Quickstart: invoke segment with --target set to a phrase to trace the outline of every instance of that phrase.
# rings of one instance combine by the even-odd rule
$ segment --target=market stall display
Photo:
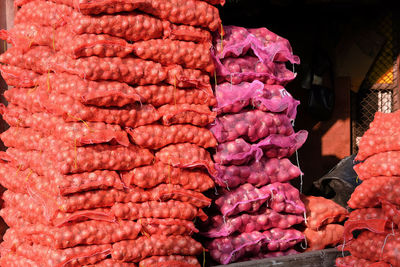
[[[285,89],[284,85],[295,77],[294,73],[285,68],[285,62],[299,63],[298,57],[294,56],[288,41],[265,29],[248,29],[232,26],[226,26],[214,37],[214,52],[213,57],[216,63],[216,83],[215,90],[217,104],[214,110],[218,115],[216,121],[209,126],[218,143],[216,152],[213,156],[216,171],[213,177],[218,186],[217,195],[209,213],[210,219],[202,225],[201,234],[208,238],[206,245],[212,258],[221,264],[294,254],[298,252],[292,248],[304,240],[304,234],[292,227],[304,222],[305,208],[301,200],[299,191],[287,182],[301,175],[300,169],[288,160],[303,144],[308,136],[306,130],[295,133],[292,123],[295,118],[299,101],[295,100]]]
[[[397,133],[400,110],[393,113],[387,114],[378,112],[370,126],[360,141],[359,152],[356,158],[359,162],[354,168],[362,182],[355,190],[348,202],[349,207],[353,209],[344,227],[344,245],[340,249],[349,251],[351,256],[337,259],[336,264],[340,266],[400,266],[398,251],[400,250],[400,235],[398,230],[400,221],[398,183],[398,166],[399,156],[398,145],[399,139]],[[357,236],[353,235],[355,230],[362,231]]]
[[[3,195],[4,206],[0,214],[9,226],[0,249],[0,266],[186,266],[195,267],[200,266],[196,256],[203,253],[203,246],[191,236],[198,231],[192,220],[206,220],[207,216],[202,209],[212,203],[203,193],[215,185],[211,177],[217,173],[208,149],[217,147],[217,140],[206,126],[214,122],[217,112],[212,110],[216,102],[209,79],[216,69],[211,52],[211,33],[221,26],[217,5],[225,1],[171,0],[133,1],[129,4],[118,1],[68,1],[19,0],[14,3],[21,8],[16,12],[14,29],[0,31],[0,37],[13,46],[0,56],[0,71],[3,78],[12,88],[4,93],[9,105],[0,107],[3,118],[11,127],[0,136],[8,150],[0,154],[0,184],[8,189]]]

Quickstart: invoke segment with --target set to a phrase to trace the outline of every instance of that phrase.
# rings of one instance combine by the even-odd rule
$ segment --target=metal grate
[[[375,61],[365,78],[358,93],[352,95],[352,147],[353,153],[357,152],[359,140],[368,128],[373,119],[376,112],[390,113],[399,109],[399,74],[399,33],[396,26],[399,25],[393,19],[392,14],[379,20],[377,31],[385,37],[386,41]]]

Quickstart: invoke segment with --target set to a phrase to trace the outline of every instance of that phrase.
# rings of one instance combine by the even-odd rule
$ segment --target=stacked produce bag
[[[311,251],[320,250],[340,244],[343,242],[344,227],[340,224],[348,217],[348,211],[344,208],[333,201],[322,197],[308,196],[301,195],[301,197],[306,209],[306,229],[304,230],[304,234],[307,241],[307,246],[306,251]]]
[[[399,229],[400,223],[400,135],[398,130],[400,121],[400,111],[391,114],[377,113],[369,128],[360,141],[358,154],[356,160],[360,162],[354,168],[359,178],[363,181],[361,185],[357,187],[348,202],[349,207],[354,209],[345,225],[344,234],[345,245],[340,249],[349,251],[352,255],[337,259],[337,266],[400,266],[400,233]]]
[[[211,239],[207,246],[213,259],[222,264],[239,261],[297,253],[292,247],[304,239],[304,235],[291,227],[303,222],[305,209],[298,190],[286,182],[301,175],[300,169],[292,164],[288,158],[306,141],[307,131],[294,132],[292,122],[295,118],[298,103],[282,86],[294,78],[295,74],[285,68],[285,62],[299,63],[299,59],[293,55],[289,42],[264,28],[258,29],[248,29],[231,26],[224,28],[215,38],[214,45],[215,49],[214,58],[216,62],[216,88],[217,106],[214,110],[219,114],[216,120],[210,127],[219,144],[214,157],[217,173],[214,177],[216,183],[220,186],[214,208],[218,213],[205,224],[203,235]]]
[[[11,127],[0,135],[8,150],[1,154],[0,183],[8,189],[3,195],[4,207],[0,213],[9,226],[1,246],[1,266],[147,266],[200,266],[195,256],[203,252],[203,246],[190,236],[197,231],[192,220],[208,218],[202,210],[212,202],[201,193],[215,186],[209,175],[217,175],[208,149],[217,146],[216,139],[206,126],[215,120],[216,113],[209,108],[216,104],[209,78],[215,69],[211,54],[211,33],[221,26],[218,9],[211,5],[224,2],[216,0],[160,0],[108,1],[72,0],[36,1],[20,0],[15,3],[21,7],[15,16],[15,27],[9,31],[1,30],[0,36],[14,46],[0,56],[0,69],[3,77],[12,88],[4,94],[10,105],[1,107],[2,116]]]

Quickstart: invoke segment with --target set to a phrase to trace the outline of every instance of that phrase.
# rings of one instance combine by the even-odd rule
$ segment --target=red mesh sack
[[[280,158],[278,159],[289,157],[304,144],[307,138],[308,134],[307,132],[302,130],[297,133],[287,136],[276,134],[269,135],[256,144],[250,144],[241,138],[229,142],[223,143],[218,145],[216,154],[214,156],[214,161],[219,164],[229,165],[228,164],[242,165],[248,163],[252,160],[260,161],[263,156],[267,158]]]
[[[136,42],[132,45],[134,54],[139,57],[145,59],[149,59],[153,61],[158,62],[164,65],[169,65],[178,64],[188,68],[204,70],[209,73],[214,73],[214,65],[211,56],[211,43],[206,43],[198,44],[191,42],[171,40],[154,39],[146,41]]]
[[[361,209],[357,209],[351,212],[348,219],[344,225],[344,237],[345,243],[353,238],[353,231],[358,230],[366,229],[373,232],[378,233],[384,233],[389,231],[394,228],[397,228],[393,224],[389,218],[385,213],[385,210],[381,208],[365,208]]]
[[[204,0],[204,1],[209,3],[213,5],[219,5],[217,4],[222,5],[226,4],[225,3],[225,0]]]
[[[87,144],[108,143],[113,144],[120,144],[128,147],[130,143],[126,132],[122,130],[120,126],[116,125],[108,124],[101,122],[65,122],[62,117],[54,116],[48,113],[37,113],[33,114],[19,107],[12,104],[9,104],[7,108],[0,104],[0,112],[3,118],[8,124],[17,128],[23,127],[27,128],[31,128],[43,133],[47,136],[52,134],[61,140],[68,142],[72,142],[78,146],[81,146]]]
[[[240,137],[242,137],[252,142],[256,141],[264,137],[266,137],[272,134],[277,134],[289,136],[294,133],[293,127],[287,115],[264,112],[259,110],[252,110],[250,111],[246,111],[236,114],[222,116],[217,118],[216,123],[210,128],[213,133],[219,142],[223,143],[228,141],[232,141]]]
[[[382,176],[400,176],[400,151],[390,151],[374,155],[368,158],[362,163],[360,163],[354,166],[354,169],[361,180],[365,180],[369,179],[373,177]]]
[[[190,256],[171,255],[169,256],[153,256],[145,259],[139,262],[139,267],[166,267],[170,266],[183,267],[199,267],[201,266],[198,261],[196,257]]]
[[[348,217],[349,213],[347,210],[333,201],[322,197],[306,196],[302,195],[301,199],[305,206],[307,219],[306,225],[313,230],[318,231],[322,226],[333,223],[338,223],[344,221]]]
[[[82,58],[74,59],[64,54],[54,52],[51,48],[43,46],[31,47],[25,54],[20,48],[12,47],[4,53],[0,55],[0,62],[25,69],[29,69],[42,74],[52,71],[57,72],[65,72],[77,75],[83,79],[96,80],[113,80],[135,85],[142,85],[157,84],[163,81],[178,87],[205,87],[210,85],[209,76],[203,74],[200,70],[184,69],[180,66],[176,65],[165,67],[158,63],[141,59],[130,57],[123,58],[113,57],[102,58],[94,56]]]
[[[265,85],[257,80],[247,84],[246,82],[236,85],[229,83],[220,84],[216,86],[217,107],[213,109],[219,114],[226,113],[236,113],[251,105],[261,110],[279,113],[283,112],[291,119],[295,119],[297,112],[297,108],[299,101],[295,100],[286,90],[284,87],[277,85]]]
[[[17,24],[29,22],[30,23],[36,23],[47,26],[52,26],[54,29],[66,24],[67,18],[71,16],[74,11],[72,8],[65,5],[60,5],[53,3],[49,1],[22,0],[18,0],[14,1],[16,5],[20,6],[20,2],[25,1],[24,5],[16,12],[14,23]]]
[[[135,220],[141,218],[170,218],[186,220],[192,220],[196,217],[201,215],[201,212],[196,208],[188,203],[171,200],[166,202],[161,202],[155,201],[140,203],[134,203],[130,202],[126,203],[115,203],[111,209],[111,213],[117,217],[117,218],[129,220]]]
[[[400,205],[400,192],[398,191],[400,187],[400,177],[373,177],[375,178],[363,181],[363,183],[356,188],[348,202],[349,207],[354,209],[358,208],[377,207],[380,203],[379,198],[384,199],[396,205]]]
[[[205,2],[192,0],[188,1],[178,0],[153,0],[149,1],[139,0],[130,1],[127,4],[126,1],[114,0],[98,1],[94,2],[86,0],[77,2],[74,0],[52,0],[55,2],[71,6],[83,14],[118,13],[126,11],[131,11],[136,9],[168,21],[179,24],[183,24],[208,28],[211,31],[215,31],[219,25],[221,25],[218,9]]]
[[[205,128],[201,128],[189,125],[173,125],[169,126],[155,125],[149,125],[147,126],[143,126],[133,129],[127,129],[127,131],[131,137],[134,143],[142,147],[153,149],[159,149],[170,144],[184,143],[186,142],[190,143],[206,148],[215,147],[217,143],[213,135],[209,130]]]
[[[382,209],[385,214],[393,223],[399,227],[400,227],[400,207],[399,205],[395,205],[387,201],[383,200],[381,200],[382,205]],[[394,227],[393,224],[392,227]]]
[[[302,223],[304,221],[304,217],[301,215],[284,214],[280,214],[273,210],[265,207],[263,207],[258,211],[254,214],[242,214],[234,217],[226,218],[220,215],[215,216],[210,219],[210,225],[206,228],[209,229],[205,232],[202,232],[202,235],[212,238],[227,236],[231,235],[236,232],[243,233],[250,233],[254,231],[262,231],[267,230],[273,228],[277,228],[284,229],[292,227],[294,225]]]
[[[52,192],[48,193],[47,191],[37,191],[34,189],[29,189],[28,192],[22,192],[31,195],[32,201],[36,201],[37,205],[44,205],[47,212],[50,216],[54,216],[58,211],[67,212],[73,212],[79,210],[87,210],[104,207],[112,207],[116,202],[121,203],[141,203],[149,201],[159,201],[178,200],[199,208],[207,207],[211,204],[211,200],[198,192],[183,189],[179,186],[175,185],[168,185],[162,184],[153,189],[145,191],[142,189],[137,188],[127,189],[123,191],[114,189],[102,190],[94,190],[72,194],[66,196],[52,195]],[[7,199],[9,199],[11,192],[7,190]]]
[[[198,126],[206,126],[214,121],[216,117],[216,113],[211,111],[208,106],[204,105],[198,105],[180,104],[174,105],[165,105],[161,107],[157,110],[162,119],[162,123],[165,125],[178,124],[192,124]]]
[[[395,231],[391,233],[379,234],[367,231],[363,231],[356,239],[354,239],[346,245],[345,249],[350,251],[351,255],[358,258],[362,258],[371,261],[376,262],[381,261],[386,262],[394,266],[400,266],[399,248],[400,246],[400,237],[399,232]]]
[[[56,31],[53,27],[47,26],[47,27],[32,23],[20,23],[10,30],[0,30],[0,39],[3,39],[15,46],[27,51],[31,46],[38,45],[47,46],[68,55],[73,58],[85,57],[89,56],[110,57],[114,56],[121,57],[125,57],[133,52],[133,47],[130,45],[123,39],[107,35],[89,34],[76,35],[69,27],[59,27]]]
[[[25,266],[36,267],[40,267],[40,265],[36,262],[34,261],[18,255],[14,253],[10,252],[12,253],[2,253],[1,257],[0,258],[0,264],[1,266],[16,267]]]
[[[181,255],[194,256],[200,254],[203,250],[202,245],[190,237],[186,236],[158,236],[154,235],[149,237],[141,237],[135,240],[127,241],[123,241],[113,244],[112,251],[112,259],[117,260],[131,262],[139,262],[144,259],[151,256],[158,256]]]
[[[148,236],[155,235],[169,236],[170,235],[181,235],[185,236],[187,235],[191,235],[198,232],[198,231],[195,227],[193,222],[191,221],[167,218],[167,219],[146,218],[144,219],[139,219],[137,223],[140,223],[142,227],[142,235]]]
[[[35,81],[41,76],[35,72],[17,67],[14,66],[0,65],[0,73],[2,77],[7,84],[11,86],[18,87],[34,87],[35,85]]]
[[[25,170],[21,170],[10,165],[11,164],[0,163],[0,181],[1,185],[15,192],[22,193],[27,193],[30,188],[39,192],[44,191],[52,193],[54,195],[64,195],[94,189],[103,189],[110,188],[123,189],[123,185],[118,174],[115,172],[106,170],[82,173],[70,175],[63,175],[55,170],[49,170],[45,176],[39,176],[30,169]]]
[[[108,267],[134,267],[138,266],[134,263],[130,263],[115,261],[111,259],[107,259],[105,260],[92,265],[86,265],[89,266]]]
[[[111,245],[100,245],[82,246],[78,246],[73,248],[63,249],[53,249],[41,245],[35,244],[22,243],[18,245],[15,249],[16,254],[26,258],[37,262],[41,266],[52,266],[56,267],[67,266],[71,267],[74,266],[81,266],[89,264],[93,264],[106,258],[111,252]]]
[[[209,152],[203,148],[189,143],[184,143],[180,144],[175,144],[165,147],[158,151],[155,155],[157,160],[161,161],[162,163],[170,165],[174,167],[183,168],[197,168],[202,167],[206,168],[211,175],[215,174],[216,172],[215,168],[210,156]]]
[[[176,40],[189,41],[199,43],[207,43],[212,42],[212,38],[211,33],[207,30],[202,28],[185,25],[177,25],[164,21],[164,38],[167,38],[172,40]]]
[[[308,247],[306,251],[312,251],[325,249],[326,247],[330,247],[335,246],[343,242],[343,238],[344,228],[342,225],[336,224],[329,224],[316,231],[310,228],[306,228],[304,232],[307,242]]]
[[[250,49],[258,58],[262,62],[273,62],[271,61],[284,62],[289,61],[294,64],[299,64],[300,60],[299,57],[293,55],[292,49],[288,40],[280,36],[279,36],[265,28],[250,29],[234,26],[224,26],[219,33],[222,37],[215,38],[216,56],[219,58],[245,56]]]
[[[76,223],[61,227],[54,227],[37,224],[17,228],[15,234],[5,235],[4,239],[7,244],[11,244],[18,238],[22,240],[22,242],[31,242],[55,249],[74,247],[78,245],[93,245],[109,244],[124,240],[128,240],[135,239],[141,231],[141,225],[135,222],[129,221],[122,221],[113,223],[98,221],[88,221],[84,222]]]
[[[364,259],[353,257],[355,256],[347,256],[345,257],[336,259],[336,266],[339,267],[390,267],[391,265],[387,263],[383,262],[372,262]]]
[[[394,151],[400,151],[400,134],[398,133],[386,134],[385,130],[382,130],[382,132],[378,134],[367,134],[369,133],[364,134],[360,141],[359,146],[359,150],[357,154],[356,160],[362,161],[373,155],[378,154],[383,152]]]
[[[392,113],[388,113],[376,112],[375,115],[374,119],[370,124],[370,129],[367,130],[366,134],[377,135],[377,134],[381,134],[384,136],[395,134],[397,134],[397,129],[393,126],[398,124],[400,117],[399,118],[400,112],[400,111],[397,111]]]
[[[248,212],[253,213],[258,211],[264,203],[273,210],[277,212],[282,212],[296,214],[301,214],[305,212],[304,204],[301,202],[299,192],[298,190],[289,184],[285,183],[273,183],[260,188],[256,188],[250,184],[245,184],[232,191],[223,192],[225,193],[214,202],[224,216],[229,216],[238,214],[245,211]]]
[[[219,82],[229,82],[233,84],[239,84],[243,82],[250,82],[257,80],[269,85],[276,84],[284,85],[293,80],[297,75],[287,69],[285,63],[265,62],[260,61],[257,57],[249,56],[237,58],[225,58],[221,60],[215,57],[216,61],[215,66]]]
[[[231,262],[234,262],[246,256],[256,255],[263,251],[284,251],[292,247],[296,244],[302,241],[304,237],[302,233],[293,229],[282,229],[277,228],[262,232],[255,231],[250,233],[244,233],[236,235],[214,239],[208,246],[212,258],[222,264],[227,264]]]
[[[237,166],[233,165],[227,166],[215,164],[215,167],[218,172],[217,176],[214,177],[216,183],[222,187],[234,188],[245,183],[249,183],[257,187],[276,182],[286,182],[299,176],[301,172],[299,168],[291,163],[289,159],[269,159],[264,157],[259,161],[253,161],[248,165]]]
[[[159,116],[157,111],[152,105],[143,105],[135,104],[122,108],[102,108],[84,105],[78,101],[71,97],[63,94],[51,93],[46,92],[44,88],[36,90],[30,93],[24,89],[13,88],[5,92],[5,97],[10,103],[17,104],[33,113],[38,112],[49,112],[55,115],[63,117],[65,121],[86,121],[103,122],[111,124],[116,124],[131,127],[136,127],[152,123],[158,120]]]
[[[51,150],[47,151],[26,151],[13,148],[8,148],[7,153],[15,159],[16,164],[22,165],[22,169],[30,167],[32,170],[41,175],[46,173],[45,168],[55,168],[62,174],[78,173],[104,169],[109,170],[129,170],[141,166],[150,164],[154,158],[152,153],[148,150],[139,148],[132,145],[128,147],[105,145],[99,145],[83,147],[71,147],[67,145],[63,147],[55,147]]]
[[[133,185],[144,188],[151,188],[163,183],[175,185],[179,185],[188,190],[193,190],[198,192],[202,192],[206,191],[214,186],[214,183],[207,173],[197,170],[189,170],[173,167],[160,162],[158,162],[152,165],[136,168],[128,172],[123,172],[121,175],[122,181],[127,185]]]

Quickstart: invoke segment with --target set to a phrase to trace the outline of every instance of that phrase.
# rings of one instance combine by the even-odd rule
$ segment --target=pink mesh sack
[[[185,142],[190,143],[206,148],[215,147],[217,144],[216,140],[212,133],[207,129],[183,124],[181,125],[173,125],[169,126],[155,125],[142,126],[137,128],[131,129],[127,129],[127,131],[131,137],[132,141],[139,146],[151,149],[159,149],[166,146],[170,144],[185,143]]]
[[[260,111],[261,110],[249,110],[251,111],[246,111],[236,114],[226,115],[217,118],[215,124],[211,126],[211,130],[219,142],[220,144],[228,141],[232,141],[240,137],[253,142],[273,134],[277,134],[289,136],[294,133],[293,128],[289,119],[285,114],[278,114]]]
[[[244,165],[240,166],[232,165],[227,166],[216,164],[215,167],[218,172],[218,175],[214,177],[216,183],[222,187],[234,188],[245,183],[249,183],[257,187],[276,182],[286,182],[299,176],[301,172],[299,168],[291,163],[289,159],[278,159],[274,158],[270,159],[264,157],[257,161],[253,161],[248,165]]]
[[[174,105],[165,105],[157,109],[157,113],[161,116],[162,123],[165,125],[178,124],[190,124],[198,126],[206,126],[214,121],[216,117],[216,113],[211,111],[208,106],[204,105],[198,105],[180,104]]]
[[[184,267],[199,267],[201,266],[198,261],[196,257],[192,256],[171,255],[169,256],[153,256],[145,259],[139,262],[139,267],[165,267],[169,266]]]
[[[390,151],[374,155],[368,158],[362,163],[360,163],[354,166],[354,169],[361,180],[365,180],[370,179],[373,177],[382,176],[400,176],[400,151]]]
[[[229,142],[223,143],[218,145],[216,153],[214,156],[214,161],[218,164],[222,164],[229,165],[227,164],[242,165],[248,163],[254,159],[259,162],[263,156],[267,158],[282,158],[289,157],[305,143],[308,133],[305,131],[300,131],[297,133],[289,136],[285,136],[274,134],[270,135],[256,144],[250,144],[240,138]]]
[[[250,233],[244,233],[236,235],[214,239],[208,246],[212,258],[222,264],[227,264],[231,262],[234,262],[244,257],[259,254],[264,251],[284,251],[292,247],[296,244],[305,239],[302,233],[293,229],[282,229],[276,228],[268,231],[262,232],[255,231]]]
[[[174,185],[179,185],[188,190],[193,190],[198,192],[202,192],[206,191],[214,186],[214,184],[212,180],[206,172],[198,170],[190,170],[173,167],[170,165],[165,164],[161,162],[156,162],[155,164],[136,168],[128,172],[122,172],[121,177],[125,185],[132,185],[144,188],[151,188],[163,183]]]
[[[141,224],[131,221],[123,221],[111,223],[110,222],[94,221],[88,221],[84,222],[80,222],[61,227],[54,227],[37,224],[28,225],[17,228],[10,228],[4,237],[4,240],[7,245],[11,245],[15,242],[27,243],[31,242],[55,249],[60,249],[78,246],[79,245],[94,245],[109,244],[124,240],[136,239],[142,229]],[[12,229],[14,232],[10,233]]]
[[[239,58],[233,58],[215,59],[215,67],[219,82],[225,81],[234,84],[239,84],[243,82],[249,82],[257,80],[269,85],[276,84],[284,85],[293,80],[297,75],[287,69],[285,63],[265,62],[261,62],[257,57],[249,56]]]
[[[304,216],[300,215],[286,214],[281,214],[271,209],[263,207],[260,210],[253,214],[247,214],[245,213],[234,217],[224,218],[220,215],[215,216],[210,219],[211,220],[206,232],[202,232],[202,235],[211,238],[229,236],[236,232],[243,233],[250,233],[254,231],[264,231],[273,228],[287,229],[294,225],[302,223],[304,220]]]
[[[250,105],[264,111],[268,111],[278,113],[284,112],[290,119],[295,119],[297,112],[297,108],[299,101],[294,100],[292,96],[286,91],[284,87],[277,85],[265,85],[261,82],[256,80],[251,83],[243,83],[236,85],[229,83],[220,84],[216,86],[217,107],[213,109],[219,114],[226,113],[236,113],[242,110],[246,107]]]
[[[31,128],[47,136],[52,135],[63,141],[76,143],[76,146],[80,146],[88,144],[99,144],[103,143],[118,144],[125,146],[129,146],[130,142],[126,132],[122,130],[120,126],[116,125],[108,124],[101,122],[65,122],[62,117],[58,117],[48,113],[31,113],[26,110],[12,104],[9,104],[7,108],[3,105],[0,105],[0,112],[4,120],[10,125],[16,128]]]
[[[112,247],[112,258],[115,260],[130,262],[139,262],[146,258],[153,256],[160,256],[179,255],[194,256],[200,254],[203,250],[202,245],[190,237],[186,236],[159,236],[156,235],[148,237],[144,236],[135,240],[116,242]]]
[[[85,105],[71,97],[63,94],[49,93],[43,88],[29,91],[24,89],[13,88],[5,92],[6,99],[11,103],[18,105],[33,113],[47,112],[62,117],[66,121],[86,121],[103,122],[111,124],[117,124],[122,126],[135,127],[153,123],[159,119],[159,115],[157,111],[153,106],[149,105],[132,104],[123,108],[103,108]]]
[[[119,190],[123,189],[123,185],[118,174],[113,171],[100,170],[92,172],[88,172],[70,175],[63,175],[55,170],[50,170],[43,176],[38,175],[30,169],[22,170],[2,162],[0,165],[0,182],[2,186],[18,193],[27,193],[31,188],[39,192],[46,190],[54,195],[65,195],[89,190],[96,189],[101,189],[114,188]]]
[[[133,145],[128,147],[105,145],[100,145],[81,147],[73,147],[67,145],[62,147],[55,147],[51,150],[41,151],[27,151],[14,148],[9,148],[6,153],[14,159],[14,166],[20,165],[22,169],[30,168],[40,175],[46,174],[46,168],[51,168],[56,169],[62,174],[78,173],[104,169],[113,170],[130,170],[136,167],[150,164],[154,158],[153,154],[149,150],[139,148]]]
[[[273,210],[277,212],[282,212],[294,214],[302,214],[306,211],[304,205],[301,201],[299,191],[288,183],[273,183],[260,188],[256,188],[250,184],[245,184],[231,191],[223,192],[225,193],[214,202],[224,217],[238,214],[242,212],[246,212],[253,213],[258,211],[264,203]]]
[[[292,49],[288,40],[279,36],[265,28],[251,29],[247,29],[235,26],[225,26],[220,30],[219,34],[224,36],[220,38],[215,38],[216,42],[215,46],[216,48],[216,55],[218,58],[233,57],[237,57],[245,55],[250,50],[256,55],[261,62],[270,62],[275,61],[282,62],[289,61],[294,64],[299,64],[300,62],[299,58],[293,55]]]
[[[212,175],[216,174],[213,161],[211,159],[209,152],[203,148],[192,144],[186,143],[180,144],[175,144],[164,147],[155,154],[156,160],[158,160],[165,164],[180,168],[206,168],[208,172]]]

